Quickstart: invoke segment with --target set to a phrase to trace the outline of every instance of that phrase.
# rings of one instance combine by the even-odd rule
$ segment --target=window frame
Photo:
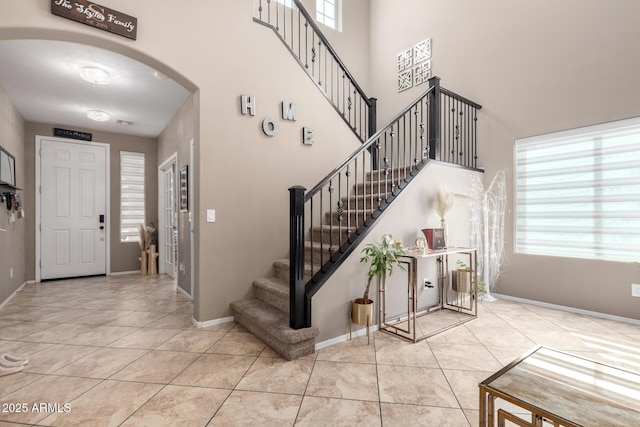
[[[317,23],[322,24],[331,29],[342,32],[342,0],[316,0],[316,11],[315,18]],[[326,12],[325,8],[327,4],[331,4],[334,9],[334,18],[331,18]],[[335,22],[333,26],[327,23],[325,19],[331,19]],[[318,10],[320,5],[322,5],[322,10]]]
[[[636,117],[514,140],[513,158],[514,172],[514,197],[513,242],[515,254],[536,255],[623,262],[636,261],[640,258],[640,252],[634,250],[640,237],[633,235],[640,233],[640,221],[630,214],[640,202],[640,172],[625,163],[633,163],[640,155],[640,117]],[[539,231],[545,222],[550,229],[557,229],[546,232],[550,245],[543,247],[540,243],[546,231]],[[553,238],[564,234],[558,227],[567,226],[566,240]],[[528,180],[530,190],[523,189]],[[536,239],[530,235],[537,232],[539,237]],[[537,196],[537,201],[531,202],[532,196]],[[543,184],[545,178],[553,182]],[[584,210],[579,209],[580,202]],[[622,231],[631,229],[635,232]],[[531,170],[524,170],[528,166]]]
[[[139,243],[139,234],[137,224],[134,231],[130,225],[124,223],[125,217],[131,218],[131,215],[125,215],[124,207],[126,202],[124,197],[127,193],[124,188],[125,183],[122,177],[136,178],[140,177],[124,173],[123,165],[123,160],[134,161],[132,160],[142,161],[142,206],[141,208],[143,213],[142,218],[142,225],[146,224],[146,154],[143,152],[137,152],[122,150],[120,152],[120,201],[119,212],[120,216],[119,223],[119,238],[121,243]],[[134,193],[139,194],[139,192]]]

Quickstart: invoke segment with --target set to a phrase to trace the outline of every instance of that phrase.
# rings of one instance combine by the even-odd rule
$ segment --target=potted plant
[[[452,271],[452,290],[456,292],[463,293],[471,293],[471,270],[469,266],[461,260],[457,260],[456,264],[458,268]]]
[[[395,264],[403,271],[404,267],[399,262],[395,256],[405,254],[401,241],[394,241],[392,236],[388,234],[383,236],[380,242],[369,244],[362,250],[363,255],[359,261],[363,263],[369,263],[369,269],[367,275],[367,282],[363,296],[352,300],[352,306],[351,319],[353,323],[361,325],[370,325],[373,318],[373,300],[369,299],[369,293],[371,282],[375,277],[380,277],[380,280],[384,281],[387,275],[391,275]]]
[[[467,264],[460,260],[456,260],[457,269],[452,271],[452,290],[462,293],[472,293],[472,273],[470,268]],[[481,299],[487,294],[485,282],[481,281],[478,281],[477,286],[477,296]]]

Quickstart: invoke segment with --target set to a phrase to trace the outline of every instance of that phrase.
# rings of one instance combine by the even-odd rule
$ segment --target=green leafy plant
[[[360,260],[361,263],[369,263],[369,269],[367,275],[367,284],[362,299],[362,303],[369,303],[369,293],[371,282],[373,278],[386,276],[392,274],[394,266],[398,266],[403,272],[405,270],[404,266],[400,264],[396,256],[406,253],[400,241],[394,241],[392,235],[383,235],[380,242],[369,244],[362,250],[363,255]]]
[[[477,293],[479,297],[483,297],[487,294],[486,285],[484,281],[479,280],[477,283]],[[456,263],[457,267],[460,269],[466,270],[470,270],[470,268],[466,263],[461,260],[457,260]]]

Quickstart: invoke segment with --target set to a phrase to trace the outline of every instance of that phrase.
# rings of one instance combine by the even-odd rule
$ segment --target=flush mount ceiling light
[[[167,77],[166,75],[159,71],[155,71],[154,73],[154,77],[157,79],[162,81],[167,79]]]
[[[111,116],[107,113],[103,111],[97,110],[91,110],[87,112],[87,117],[92,120],[100,122],[104,122],[110,120]]]
[[[106,71],[100,68],[96,67],[91,67],[87,66],[85,67],[81,67],[79,71],[82,78],[86,81],[94,84],[101,85],[109,85],[111,82],[111,75]]]

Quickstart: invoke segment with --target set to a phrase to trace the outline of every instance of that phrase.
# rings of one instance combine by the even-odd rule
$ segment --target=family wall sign
[[[128,15],[123,13],[86,0],[51,0],[51,13],[56,15],[115,34],[131,39],[136,40],[137,34],[137,18]]]

